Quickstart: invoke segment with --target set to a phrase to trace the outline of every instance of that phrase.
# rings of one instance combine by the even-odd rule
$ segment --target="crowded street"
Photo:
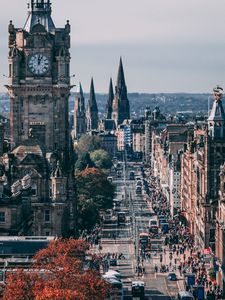
[[[209,280],[206,270],[207,261],[202,253],[197,251],[194,246],[194,240],[188,229],[183,223],[178,216],[172,217],[170,211],[167,201],[160,188],[157,178],[154,177],[150,171],[145,171],[141,164],[127,163],[119,163],[119,169],[114,170],[110,176],[110,180],[112,180],[116,187],[116,196],[113,209],[107,211],[103,218],[102,225],[96,228],[91,237],[91,252],[96,254],[98,262],[98,268],[105,278],[119,274],[124,299],[137,299],[132,296],[132,287],[134,283],[143,283],[144,287],[145,299],[166,299],[177,298],[179,292],[184,291],[191,291],[196,299],[195,293],[202,293],[209,299],[220,299],[221,292],[220,287]],[[187,283],[194,279],[194,284]],[[123,299],[118,297],[108,299]],[[141,186],[141,193],[138,187]]]

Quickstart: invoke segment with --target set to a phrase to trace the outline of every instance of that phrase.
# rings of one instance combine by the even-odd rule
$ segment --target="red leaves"
[[[90,299],[95,300],[104,299],[107,293],[108,285],[101,279],[99,274],[90,270],[84,270],[84,263],[85,253],[89,247],[84,241],[71,239],[69,240],[59,240],[51,242],[47,248],[39,251],[35,257],[35,262],[29,271],[18,270],[14,273],[8,274],[3,297],[4,300],[28,300],[32,299],[39,300],[44,300],[49,299],[54,300],[88,300]]]

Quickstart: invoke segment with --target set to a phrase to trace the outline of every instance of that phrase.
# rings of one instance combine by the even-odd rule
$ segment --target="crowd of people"
[[[170,213],[170,209],[167,200],[160,187],[157,179],[150,172],[147,177],[151,178],[149,182],[151,190],[149,200],[152,207],[157,216],[161,216],[163,215],[169,224],[169,231],[165,236],[164,256],[168,252],[170,256],[170,263],[165,265],[155,266],[155,272],[165,272],[178,271],[180,276],[184,277],[186,273],[194,274],[195,281],[195,285],[204,287],[206,298],[210,300],[222,299],[222,291],[220,287],[216,282],[215,278],[210,277],[209,271],[209,267],[206,263],[204,254],[199,251],[195,248],[194,239],[184,221],[180,217],[179,215],[172,217]],[[194,297],[197,298],[195,292],[193,289]],[[186,284],[186,289],[189,290],[188,284]]]

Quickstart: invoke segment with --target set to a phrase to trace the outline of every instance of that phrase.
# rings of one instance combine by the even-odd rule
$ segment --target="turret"
[[[51,182],[52,188],[51,187],[52,194],[52,198],[53,202],[65,202],[67,197],[66,198],[67,192],[66,194],[67,183],[67,179],[65,175],[63,173],[62,169],[61,169],[59,161],[58,161],[55,169],[52,174],[51,178]]]
[[[208,119],[209,133],[212,139],[225,139],[225,114],[222,103],[223,94],[223,90],[221,87],[217,86],[213,91],[214,95],[214,101],[212,109],[210,115]]]

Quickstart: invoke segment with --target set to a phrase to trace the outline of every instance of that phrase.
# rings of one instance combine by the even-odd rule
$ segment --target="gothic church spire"
[[[107,104],[106,111],[106,118],[108,119],[112,119],[112,107],[114,96],[114,92],[113,87],[112,78],[110,78],[109,91]]]
[[[93,78],[91,79],[90,94],[88,103],[87,118],[87,123],[88,129],[89,131],[93,130],[97,130],[98,128],[98,124],[99,120],[98,115],[98,108],[96,100],[95,90],[94,87],[94,83]]]

